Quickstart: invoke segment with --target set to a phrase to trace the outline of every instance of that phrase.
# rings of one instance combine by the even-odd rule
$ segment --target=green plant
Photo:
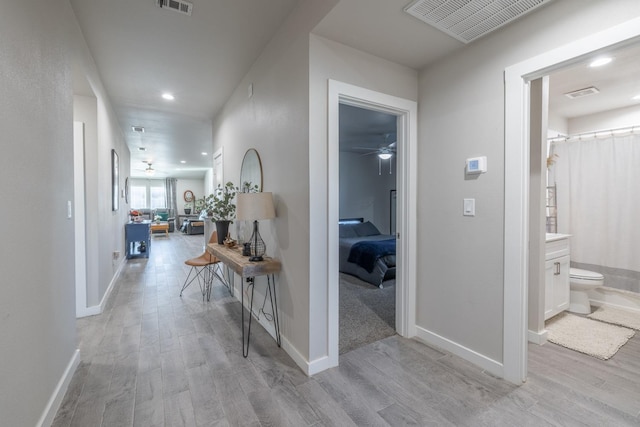
[[[200,212],[201,212],[205,209],[206,205],[206,198],[204,197],[201,198],[196,200],[194,205],[195,207],[195,211],[199,213]]]
[[[193,208],[193,204],[192,202],[188,202],[184,204],[184,209],[191,209]]]
[[[204,199],[204,206],[208,215],[212,217],[212,221],[232,221],[235,217],[236,206],[234,202],[236,195],[239,190],[232,182],[227,182],[224,186],[218,185],[213,194],[211,194]]]
[[[242,185],[241,191],[244,193],[251,193],[258,192],[258,185],[252,185],[252,183],[247,181],[245,181]]]

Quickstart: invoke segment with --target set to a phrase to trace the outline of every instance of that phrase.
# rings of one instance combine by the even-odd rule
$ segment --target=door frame
[[[339,201],[339,105],[344,104],[397,116],[397,159],[396,170],[397,192],[397,231],[399,238],[397,248],[399,264],[396,271],[396,329],[399,334],[406,337],[416,336],[416,273],[417,173],[417,102],[374,91],[334,80],[328,81],[328,222],[327,226],[328,270],[328,353],[330,366],[337,366],[339,357],[339,245],[338,239]]]
[[[84,159],[85,151],[85,126],[83,122],[73,121],[74,149],[74,203],[73,207],[74,229],[75,251],[75,271],[76,317],[79,318],[95,314],[94,310],[88,307],[87,296],[87,288],[88,284],[87,277],[86,238],[85,199],[85,163]]]
[[[640,18],[635,18],[513,65],[505,68],[505,158],[504,257],[504,324],[503,377],[514,384],[526,381],[527,371],[527,321],[528,309],[527,304],[529,257],[528,249],[529,237],[529,150],[530,146],[529,135],[529,81],[539,78],[598,51],[640,41]]]

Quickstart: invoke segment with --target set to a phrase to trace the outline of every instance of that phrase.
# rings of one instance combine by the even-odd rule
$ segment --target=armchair
[[[151,215],[152,213],[150,209],[146,208],[139,208],[141,209],[136,209],[140,214],[140,216],[142,216],[144,220],[151,220],[153,219]]]
[[[173,209],[167,208],[157,208],[153,213],[152,220],[156,216],[160,216],[162,221],[167,221],[169,226],[169,232],[174,232],[175,228],[175,216],[173,213]]]

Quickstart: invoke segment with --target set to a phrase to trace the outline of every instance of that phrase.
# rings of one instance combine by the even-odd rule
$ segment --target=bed
[[[395,278],[396,264],[396,242],[394,236],[381,234],[375,225],[368,221],[364,222],[360,218],[340,220],[339,226],[339,271],[356,277],[381,288],[384,281]]]

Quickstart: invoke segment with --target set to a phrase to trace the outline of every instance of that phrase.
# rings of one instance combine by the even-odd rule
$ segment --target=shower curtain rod
[[[572,140],[577,139],[581,139],[584,137],[594,138],[608,136],[613,136],[628,133],[640,132],[640,125],[635,125],[633,126],[629,126],[604,130],[599,130],[586,132],[570,135],[559,135],[555,137],[551,137],[547,138],[547,141],[552,142],[558,142]]]

